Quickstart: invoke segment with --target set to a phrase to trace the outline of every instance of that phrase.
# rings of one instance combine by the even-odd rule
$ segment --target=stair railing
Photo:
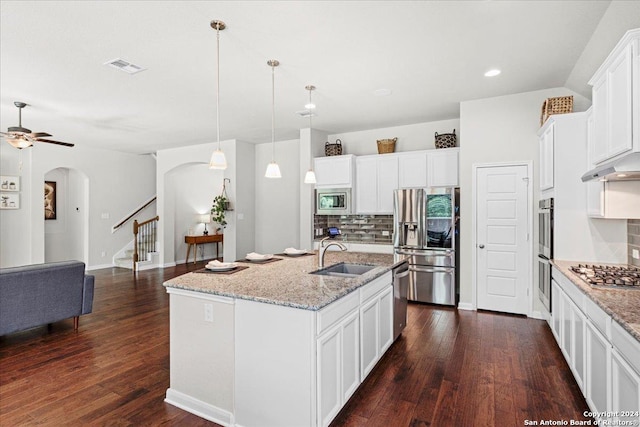
[[[156,251],[157,231],[157,224],[159,220],[159,216],[155,217],[140,223],[136,220],[134,220],[133,226],[134,242],[133,269],[134,275],[137,271],[137,262],[141,259],[147,259],[148,253]]]

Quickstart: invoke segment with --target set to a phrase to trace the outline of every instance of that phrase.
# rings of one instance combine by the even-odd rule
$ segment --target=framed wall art
[[[5,192],[16,192],[20,191],[20,185],[19,176],[10,176],[4,175],[0,177],[0,191]]]
[[[45,220],[56,220],[56,200],[57,194],[56,187],[57,183],[54,181],[45,181],[44,188],[44,214]]]
[[[0,209],[20,209],[19,197],[19,193],[6,193],[2,192],[4,193],[0,193]]]

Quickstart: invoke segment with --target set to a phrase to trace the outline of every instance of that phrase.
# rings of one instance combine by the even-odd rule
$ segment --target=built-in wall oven
[[[549,312],[551,312],[551,268],[550,261],[553,257],[553,198],[540,200],[538,213],[539,223],[539,242],[538,259],[539,281],[539,297]]]

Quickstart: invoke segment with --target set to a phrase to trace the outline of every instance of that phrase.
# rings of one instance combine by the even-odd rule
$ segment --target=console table
[[[223,234],[213,234],[209,235],[185,236],[185,242],[188,246],[187,247],[187,253],[186,257],[185,262],[189,262],[189,257],[192,246],[194,247],[194,264],[196,263],[197,255],[197,246],[201,244],[212,243],[216,243],[216,258],[218,258],[219,243],[223,242]]]

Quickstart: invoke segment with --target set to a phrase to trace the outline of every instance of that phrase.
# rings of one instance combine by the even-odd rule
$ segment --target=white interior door
[[[476,236],[477,308],[519,314],[528,314],[528,297],[530,261],[531,257],[528,240],[528,169],[526,165],[500,166],[480,167],[476,169]]]

